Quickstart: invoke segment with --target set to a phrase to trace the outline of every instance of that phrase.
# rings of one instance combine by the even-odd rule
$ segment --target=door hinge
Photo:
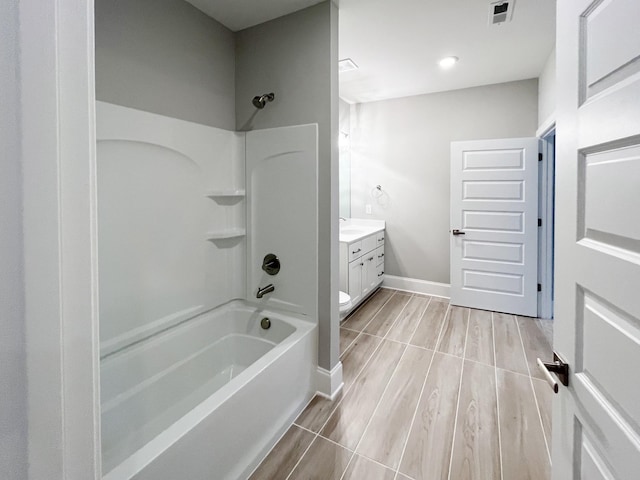
[[[542,225],[542,219],[540,218],[538,218],[538,227],[541,227]]]
[[[539,153],[538,156],[538,161],[542,161],[543,159],[543,153]]]
[[[539,282],[537,285],[537,291],[540,292],[542,291],[542,286]]]

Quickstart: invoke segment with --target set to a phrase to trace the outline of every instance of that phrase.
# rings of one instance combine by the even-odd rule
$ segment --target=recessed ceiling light
[[[455,56],[450,56],[442,59],[439,62],[440,67],[446,69],[450,68],[456,64],[458,62],[459,58]]]
[[[339,72],[340,73],[358,69],[359,67],[350,58],[346,58],[346,59],[341,60],[338,62]]]

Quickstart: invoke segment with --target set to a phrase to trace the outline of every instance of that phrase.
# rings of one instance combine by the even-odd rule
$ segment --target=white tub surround
[[[171,480],[176,478],[230,480],[246,478],[281,436],[319,388],[318,363],[318,330],[317,177],[318,159],[317,124],[246,132],[232,132],[98,101],[97,118],[102,442],[103,470],[105,480]],[[269,275],[261,268],[266,254],[275,253],[282,267],[276,276]],[[328,389],[342,384],[340,367],[329,375]],[[275,288],[258,300],[256,291],[271,284]],[[272,321],[269,329],[260,327],[263,316]]]
[[[315,318],[317,314],[318,231],[317,210],[317,125],[298,126],[251,131],[246,133],[246,165],[248,246],[246,299],[258,304],[293,312]],[[282,267],[277,275],[268,275],[262,268],[264,257],[270,253],[276,254]],[[260,299],[256,298],[257,289],[273,283],[275,290]]]
[[[130,348],[103,359],[101,374],[103,463],[106,480],[119,480],[133,478],[154,480],[180,478],[198,479],[211,478],[233,480],[247,476],[315,393],[315,363],[317,354],[317,325],[294,315],[283,316],[273,311],[256,309],[237,300],[188,322],[183,328],[169,330],[146,342],[143,348]],[[270,319],[271,327],[267,330],[261,329],[260,322],[265,316]]]
[[[351,311],[371,295],[384,280],[384,264],[385,222],[380,220],[350,219],[340,221],[340,289],[350,295],[352,304]]]

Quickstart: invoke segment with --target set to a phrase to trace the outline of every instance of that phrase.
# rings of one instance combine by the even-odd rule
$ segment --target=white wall
[[[547,126],[554,118],[556,106],[556,51],[554,47],[546,62],[542,72],[539,78],[538,89],[538,127]]]
[[[444,283],[450,282],[449,267],[450,141],[535,136],[537,121],[537,79],[528,80],[356,105],[351,114],[351,140],[352,186],[351,201],[352,217],[381,219],[386,221],[387,231],[385,246],[385,272],[391,275]],[[372,191],[379,183],[384,191],[378,199]],[[372,206],[372,215],[366,215],[365,208],[368,203]]]
[[[0,163],[0,258],[0,479],[27,479],[27,438],[25,341],[24,334],[23,252],[20,147],[18,74],[19,68],[17,43],[18,23],[18,0],[0,1],[0,144],[2,148],[2,157]]]
[[[98,100],[139,109],[172,117],[230,130],[235,129],[234,82],[234,37],[231,31],[183,0],[96,0],[96,96]]]
[[[264,128],[316,123],[319,129],[318,202],[318,232],[319,276],[318,280],[319,326],[319,365],[330,370],[339,360],[337,302],[338,268],[337,239],[338,205],[337,194],[332,199],[332,187],[337,193],[337,176],[338,158],[337,143],[338,121],[337,56],[337,8],[333,3],[326,1],[320,4],[236,33],[236,128],[243,131]],[[275,92],[275,100],[262,110],[257,110],[251,103],[253,96],[270,92]]]

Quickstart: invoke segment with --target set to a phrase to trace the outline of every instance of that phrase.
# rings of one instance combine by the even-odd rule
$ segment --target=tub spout
[[[259,286],[256,296],[258,299],[262,298],[265,294],[273,292],[275,289],[274,284],[270,284],[266,286],[261,288]]]

